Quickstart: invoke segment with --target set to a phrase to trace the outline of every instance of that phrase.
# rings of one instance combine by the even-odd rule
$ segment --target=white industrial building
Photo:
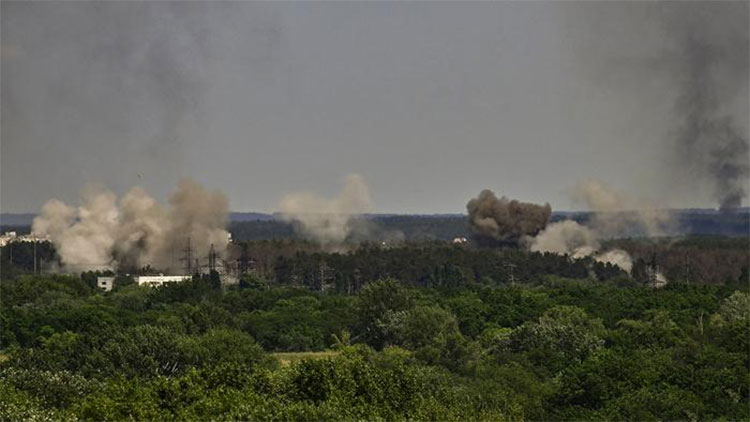
[[[166,283],[175,282],[179,282],[187,280],[191,278],[190,276],[180,275],[172,275],[170,276],[161,275],[157,276],[138,276],[133,279],[140,286],[149,286],[153,287],[160,286]]]
[[[40,242],[47,241],[50,239],[47,237],[41,237],[33,234],[19,235],[14,231],[9,231],[0,236],[0,247],[4,247],[13,242]]]
[[[157,276],[138,276],[134,277],[134,282],[140,286],[148,286],[153,287],[160,286],[166,283],[175,282],[179,282],[190,279],[190,276],[178,275],[171,275],[167,276],[163,275]],[[111,291],[114,286],[115,277],[97,277],[97,286],[105,291]]]
[[[104,290],[105,291],[111,291],[114,285],[114,277],[98,277],[97,280],[97,287]]]

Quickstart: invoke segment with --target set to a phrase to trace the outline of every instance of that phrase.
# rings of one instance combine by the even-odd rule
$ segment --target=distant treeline
[[[471,235],[465,216],[460,214],[413,215],[378,214],[369,214],[363,217],[370,222],[375,239],[381,233],[388,233],[391,239],[394,233],[403,233],[403,240],[412,241],[435,240],[451,240],[457,237],[467,237]],[[675,210],[676,220],[676,235],[701,235],[746,236],[750,233],[750,210],[744,208],[734,213],[722,213],[712,210],[699,209]],[[248,241],[270,239],[292,239],[297,237],[292,225],[270,214],[254,213],[230,213],[229,230],[235,240]],[[34,214],[2,214],[0,221],[0,232],[15,231],[21,234],[29,233]],[[555,212],[551,218],[552,222],[569,219],[582,223],[589,221],[593,214],[586,212]],[[644,233],[629,233],[633,236],[642,236]]]
[[[452,245],[445,241],[423,241],[384,246],[376,243],[353,245],[345,252],[326,251],[314,243],[292,239],[237,241],[226,259],[229,265],[243,265],[261,278],[262,284],[302,286],[319,291],[329,290],[341,293],[356,293],[364,280],[391,277],[410,285],[428,287],[457,287],[475,284],[497,285],[531,283],[547,275],[569,278],[606,280],[620,278],[627,283],[628,275],[617,267],[597,262],[591,258],[573,259],[565,255],[533,252],[512,248],[477,248],[470,245]],[[632,281],[648,284],[650,268],[660,272],[671,282],[695,284],[747,284],[750,261],[748,237],[695,236],[695,237],[652,239],[640,238],[609,240],[604,247],[624,249],[633,259]],[[40,242],[36,248],[30,242],[17,242],[0,249],[0,275],[7,277],[35,272],[46,272],[61,266],[52,243]],[[150,274],[154,270],[147,268],[145,274]]]
[[[393,239],[395,234],[400,239],[410,241],[439,240],[451,240],[457,237],[468,237],[469,231],[465,216],[415,216],[404,215],[400,216],[374,216],[367,218],[373,240],[386,240]],[[247,241],[275,239],[294,239],[299,238],[291,223],[278,220],[266,220],[264,221],[235,221],[230,223],[229,230],[234,240]]]
[[[457,237],[470,237],[471,235],[465,216],[459,215],[440,215],[428,216],[398,215],[378,216],[367,217],[373,227],[372,231],[377,241],[377,233],[401,233],[405,241],[444,240],[451,240]],[[676,211],[675,235],[700,235],[747,236],[750,232],[750,212],[724,213],[710,212],[703,210],[691,210],[687,211]],[[248,241],[270,239],[284,239],[297,238],[291,224],[280,220],[257,220],[255,221],[234,221],[230,223],[229,229],[235,240]],[[554,222],[566,219],[571,219],[584,224],[590,220],[593,213],[553,213],[551,220]],[[645,233],[632,232],[628,236],[644,236]]]

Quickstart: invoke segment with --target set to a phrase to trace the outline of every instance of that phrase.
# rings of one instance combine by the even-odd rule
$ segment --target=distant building
[[[17,239],[17,233],[14,231],[9,231],[0,236],[0,247],[4,247],[8,244],[13,241]]]
[[[161,275],[157,276],[138,276],[134,278],[134,280],[138,286],[148,286],[153,287],[160,286],[166,283],[177,282],[188,280],[192,277],[188,276],[182,275],[176,275],[168,276]]]
[[[140,286],[146,286],[153,287],[160,286],[166,283],[178,282],[190,279],[190,276],[175,275],[169,276],[160,275],[158,276],[137,276],[133,278],[135,283]],[[97,277],[97,287],[105,291],[109,291],[113,290],[115,277]]]
[[[114,277],[97,277],[97,287],[104,290],[105,291],[111,291],[114,285]]]
[[[33,234],[21,235],[20,236],[14,231],[9,231],[0,236],[0,247],[4,247],[13,242],[38,242],[47,241],[50,239],[47,237],[40,237]]]
[[[453,245],[454,244],[463,244],[468,242],[468,239],[465,237],[457,237],[452,240]]]

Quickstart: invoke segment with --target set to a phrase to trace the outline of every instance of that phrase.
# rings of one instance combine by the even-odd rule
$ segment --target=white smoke
[[[627,196],[609,189],[600,182],[595,180],[588,180],[579,184],[571,190],[571,196],[576,204],[595,213],[590,224],[602,237],[608,238],[628,236],[661,236],[672,233],[674,220],[669,210],[660,208],[646,200]]]
[[[545,229],[536,236],[530,239],[529,250],[536,252],[550,252],[560,254],[568,254],[576,258],[590,255],[600,247],[599,243],[598,236],[594,231],[571,220],[566,220],[548,225]]]
[[[283,219],[294,223],[295,228],[305,237],[324,245],[341,244],[355,231],[361,229],[362,220],[358,218],[362,214],[372,210],[372,201],[369,190],[362,177],[357,174],[351,174],[345,177],[343,190],[335,198],[325,198],[309,192],[302,192],[285,195],[279,203],[279,208]]]
[[[599,262],[608,263],[618,266],[629,273],[632,269],[633,263],[632,259],[626,251],[619,249],[602,250],[601,240],[605,239],[634,234],[657,236],[669,233],[672,229],[671,224],[673,220],[668,211],[659,209],[646,201],[634,199],[608,189],[599,181],[590,180],[582,183],[570,191],[576,202],[593,212],[593,216],[587,227],[571,220],[566,220],[549,225],[536,236],[525,240],[531,251],[567,254],[574,258],[591,257]]]
[[[118,201],[114,193],[98,189],[89,189],[84,193],[81,205],[76,209],[54,199],[45,203],[39,216],[34,219],[32,229],[34,235],[48,237],[53,243],[65,269],[71,271],[78,271],[150,265],[162,269],[174,268],[178,265],[173,259],[185,246],[189,237],[196,257],[205,256],[213,243],[217,253],[222,254],[228,243],[228,233],[225,229],[228,212],[228,200],[219,192],[210,192],[195,182],[184,180],[170,199],[170,208],[166,210],[140,187],[133,188]]]
[[[563,255],[567,254],[574,258],[593,257],[596,261],[616,265],[629,273],[632,268],[632,260],[626,251],[619,249],[613,249],[601,252],[600,236],[598,232],[571,220],[566,220],[549,225],[535,237],[528,239],[529,250],[537,252],[549,252]]]
[[[37,234],[44,234],[51,237],[58,237],[70,226],[76,215],[76,210],[63,202],[56,199],[51,199],[44,204],[39,217],[35,218],[34,223],[34,228],[33,232]]]
[[[613,249],[600,253],[594,255],[594,259],[599,262],[612,264],[617,266],[621,268],[628,273],[630,273],[632,269],[633,265],[632,259],[629,254],[625,251],[621,249]]]
[[[81,266],[96,266],[100,264],[109,266],[111,259],[109,252],[115,243],[118,212],[116,205],[116,196],[110,192],[101,192],[91,191],[84,194],[84,201],[78,211],[79,220],[61,233],[58,251],[61,256],[66,256],[71,262],[75,262]]]

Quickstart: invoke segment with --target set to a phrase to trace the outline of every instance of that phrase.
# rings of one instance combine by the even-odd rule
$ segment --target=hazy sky
[[[273,211],[284,194],[305,189],[333,196],[348,173],[359,173],[370,186],[377,211],[407,213],[464,212],[467,200],[485,188],[522,200],[551,203],[553,209],[571,209],[567,191],[581,180],[596,179],[629,195],[657,198],[669,206],[716,206],[706,185],[667,168],[674,165],[671,139],[677,126],[674,103],[680,97],[681,29],[707,34],[705,39],[742,47],[725,55],[732,73],[718,94],[721,112],[733,117],[747,140],[748,116],[747,51],[749,2],[617,2],[346,3],[156,2],[4,2],[0,3],[1,23],[0,208],[5,212],[34,212],[51,196],[73,203],[86,183],[99,183],[119,193],[138,183],[158,198],[165,198],[183,176],[226,192],[232,211]]]

